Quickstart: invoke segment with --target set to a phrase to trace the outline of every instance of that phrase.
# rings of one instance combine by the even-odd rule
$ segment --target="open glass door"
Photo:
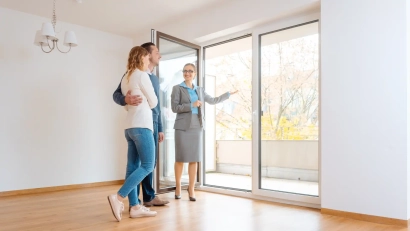
[[[171,105],[171,94],[173,86],[179,84],[184,81],[182,72],[183,66],[187,63],[194,63],[197,67],[197,76],[195,84],[199,85],[198,79],[200,79],[201,69],[199,59],[201,50],[200,46],[188,42],[160,32],[156,32],[155,34],[153,30],[152,36],[156,35],[152,41],[157,45],[162,57],[156,70],[156,74],[160,79],[160,95],[161,115],[165,139],[159,146],[158,161],[157,160],[155,183],[157,193],[163,193],[175,190],[175,176],[174,172],[175,154],[174,131],[173,127],[176,116],[176,114],[172,112]],[[184,165],[184,171],[182,177],[182,185],[188,185],[188,176],[187,171],[188,167]],[[198,175],[200,174],[201,168],[200,163],[198,166]]]

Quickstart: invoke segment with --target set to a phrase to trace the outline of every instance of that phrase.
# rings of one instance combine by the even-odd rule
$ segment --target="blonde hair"
[[[186,66],[190,66],[193,67],[194,71],[195,74],[197,71],[196,66],[195,65],[191,63],[188,63],[184,65],[183,69],[185,69]]]
[[[149,54],[147,50],[140,46],[136,46],[132,48],[129,54],[127,68],[127,73],[128,71],[127,78],[128,82],[129,80],[129,79],[133,72],[137,69],[141,70],[142,71],[146,71],[144,70],[143,69],[144,65],[143,58]]]

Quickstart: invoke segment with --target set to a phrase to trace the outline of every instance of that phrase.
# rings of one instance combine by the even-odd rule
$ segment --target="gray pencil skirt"
[[[203,130],[200,124],[199,119],[197,114],[192,114],[191,123],[190,127],[187,131],[181,130],[175,130],[175,162],[202,162],[203,140]]]

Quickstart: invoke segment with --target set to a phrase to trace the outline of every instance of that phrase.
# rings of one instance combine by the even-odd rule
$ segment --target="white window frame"
[[[320,151],[321,143],[320,134],[321,129],[319,126],[319,164],[318,162],[319,168],[319,196],[313,196],[267,190],[259,188],[260,171],[258,170],[260,161],[259,152],[260,154],[260,129],[259,125],[261,108],[260,105],[260,75],[259,52],[260,36],[267,33],[318,20],[319,22],[319,54],[320,52],[320,12],[313,12],[315,13],[307,14],[302,16],[289,18],[273,22],[263,26],[253,28],[237,33],[200,44],[202,48],[206,46],[248,34],[252,34],[252,95],[258,97],[253,97],[252,102],[252,187],[252,192],[247,192],[203,186],[203,172],[201,172],[200,181],[201,185],[200,190],[248,198],[303,206],[315,208],[320,208],[321,200],[321,155]],[[320,100],[319,103],[319,122],[321,118],[320,115]],[[319,56],[319,76],[320,74],[320,54]],[[319,82],[319,93],[320,91],[320,80]],[[201,62],[203,61],[203,57],[200,58]]]

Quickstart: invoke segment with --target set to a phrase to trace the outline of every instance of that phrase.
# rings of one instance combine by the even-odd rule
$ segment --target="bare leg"
[[[174,168],[175,174],[176,188],[175,195],[181,195],[181,178],[183,170],[183,162],[175,162]]]
[[[190,162],[188,167],[189,179],[189,188],[188,186],[189,193],[191,197],[195,197],[195,194],[194,189],[196,180],[197,172],[197,162]]]

